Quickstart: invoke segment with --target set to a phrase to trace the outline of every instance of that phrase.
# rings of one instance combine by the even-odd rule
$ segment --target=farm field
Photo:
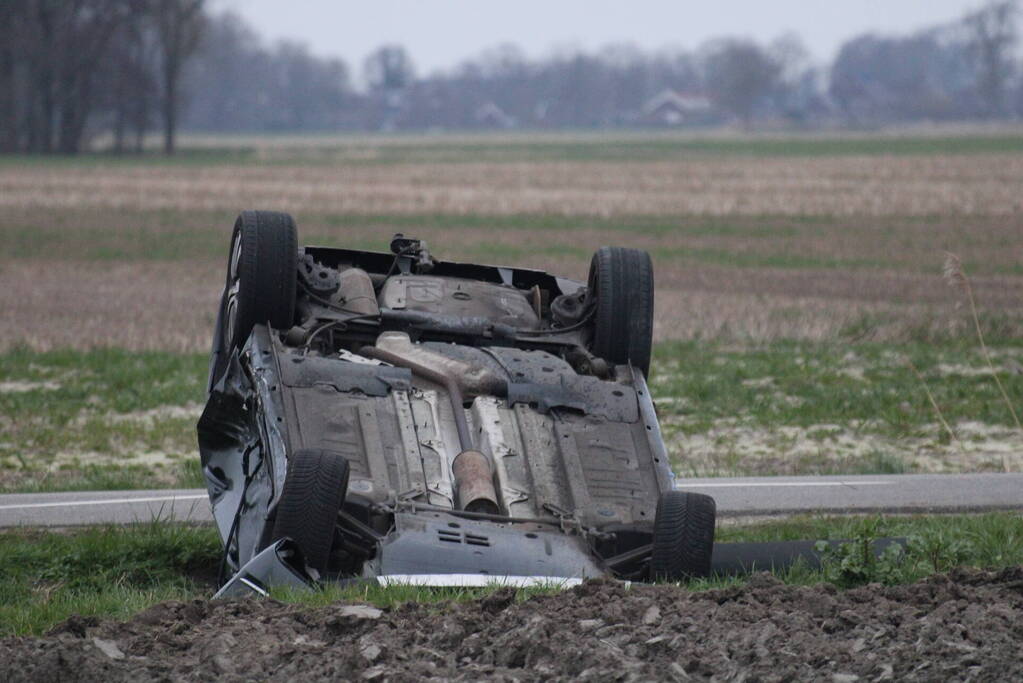
[[[1003,131],[984,135],[687,138],[669,134],[345,138],[193,139],[177,158],[0,159],[0,492],[202,486],[193,431],[204,397],[209,342],[233,216],[243,208],[285,209],[297,216],[302,242],[384,249],[394,231],[423,237],[439,258],[514,263],[585,278],[592,250],[606,243],[649,249],[657,276],[655,350],[650,382],[674,469],[681,476],[1023,471],[1023,132]],[[956,516],[801,518],[717,529],[717,541],[851,540],[822,554],[822,566],[653,586],[591,581],[573,590],[330,586],[319,592],[274,590],[271,600],[211,602],[222,554],[216,530],[154,520],[125,528],[0,532],[0,658],[12,680],[215,676],[231,678],[358,675],[370,680],[416,676],[605,679],[611,671],[635,678],[785,677],[839,680],[1016,676],[1023,522],[1017,513]],[[864,550],[878,537],[904,537],[905,549],[876,558]]]
[[[0,490],[197,485],[192,426],[202,403],[205,362],[233,216],[244,207],[292,211],[304,242],[384,249],[394,231],[426,238],[436,256],[546,268],[584,279],[593,250],[606,243],[647,248],[654,257],[657,280],[657,346],[652,385],[679,475],[995,471],[1022,469],[1023,436],[1014,416],[1023,406],[1023,134],[1000,131],[997,135],[901,137],[689,138],[666,134],[468,137],[197,140],[177,158],[88,155],[72,159],[4,159],[0,167]],[[990,355],[977,344],[971,307],[963,291],[949,286],[941,273],[947,252],[957,253],[967,274]]]

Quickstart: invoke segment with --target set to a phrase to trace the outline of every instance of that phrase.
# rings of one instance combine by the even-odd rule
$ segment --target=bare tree
[[[371,89],[383,91],[397,91],[403,89],[412,83],[414,76],[414,67],[411,59],[404,47],[396,45],[386,45],[380,47],[367,57],[364,64],[364,75],[367,83]]]
[[[186,89],[193,94],[184,110],[182,123],[209,131],[252,130],[264,129],[264,108],[271,99],[267,91],[273,87],[272,70],[269,64],[271,58],[258,34],[243,18],[233,11],[227,11],[210,17],[205,28],[191,68],[186,72]]]
[[[200,25],[202,0],[3,0],[0,4],[0,140],[0,150],[74,154],[99,121],[97,114],[111,114],[117,148],[123,148],[126,127],[133,126],[139,138],[148,124],[151,101],[155,99],[154,84],[158,79],[164,98],[169,147],[173,149],[173,134],[180,95],[178,86],[181,64],[194,47]],[[152,59],[152,47],[158,45],[160,60]]]
[[[111,39],[127,17],[128,4],[123,0],[79,0],[64,4],[71,7],[63,35],[59,57],[56,99],[58,118],[57,150],[63,154],[74,154],[78,152],[85,129],[95,102],[95,80]]]
[[[4,148],[19,148],[29,152],[74,154],[78,151],[96,100],[95,82],[110,40],[125,18],[128,0],[12,0],[2,8],[4,30],[0,45],[0,81],[4,81],[5,98],[0,105]]]
[[[773,89],[780,74],[780,66],[768,52],[752,41],[736,39],[723,39],[709,44],[704,60],[706,89],[718,106],[738,117],[746,127],[750,126],[756,106]]]
[[[1012,69],[1012,51],[1017,41],[1016,19],[1018,12],[1016,0],[993,0],[981,9],[964,17],[963,22],[969,35],[968,42],[978,70],[977,87],[978,93],[985,104],[987,116],[1002,116],[1006,110],[1006,92]]]
[[[23,43],[26,47],[26,60],[32,87],[26,119],[28,123],[26,146],[30,152],[49,153],[53,150],[53,131],[55,116],[55,99],[56,63],[59,58],[59,47],[60,3],[46,0],[31,0],[24,5],[25,13]]]
[[[17,72],[19,47],[16,40],[21,5],[26,4],[21,0],[11,0],[10,2],[0,3],[0,25],[8,27],[0,33],[0,153],[10,153],[18,150],[19,144],[17,92]]]
[[[797,33],[787,32],[775,39],[767,48],[770,56],[777,66],[779,79],[783,82],[789,83],[798,81],[805,73],[807,69],[811,68],[809,52],[803,40]]]
[[[160,57],[160,102],[164,131],[164,152],[169,155],[174,153],[179,112],[181,104],[181,78],[183,65],[198,47],[205,18],[203,11],[204,0],[154,0],[153,12]]]
[[[876,125],[890,121],[927,119],[948,120],[971,118],[980,115],[981,111],[966,49],[961,42],[947,39],[935,32],[929,31],[905,37],[882,37],[868,34],[849,40],[842,47],[830,71],[830,94],[848,121],[856,125]]]
[[[348,87],[347,69],[341,60],[318,59],[310,54],[306,46],[298,43],[283,41],[278,43],[270,56],[271,73],[269,97],[273,127],[280,130],[322,130],[331,126],[343,104]]]
[[[157,93],[155,32],[151,19],[151,8],[148,0],[133,0],[128,7],[129,16],[111,42],[105,68],[100,76],[105,97],[105,105],[111,116],[111,125],[114,138],[113,150],[118,154],[126,150],[129,133],[134,137],[133,150],[139,154],[142,150],[144,137],[151,123]]]
[[[923,119],[946,120],[1001,116],[1023,108],[1023,84],[1017,64],[1017,0],[994,0],[960,19],[905,36],[860,36],[845,43],[825,80],[798,37],[791,33],[767,45],[730,38],[713,41],[697,52],[675,50],[650,53],[624,44],[593,51],[564,50],[541,60],[530,59],[514,46],[504,45],[475,56],[449,72],[418,79],[409,53],[399,45],[383,45],[367,57],[363,66],[367,92],[352,90],[345,63],[317,56],[300,43],[284,42],[269,46],[239,16],[229,13],[208,17],[204,0],[0,0],[0,152],[75,153],[96,130],[111,130],[117,152],[129,148],[132,135],[137,149],[150,125],[162,125],[164,151],[173,153],[179,128],[210,130],[326,130],[342,128],[595,127],[657,124],[650,107],[674,107],[697,113],[674,118],[673,125],[714,125],[733,117],[748,127],[760,117],[800,124],[819,122],[840,110],[853,125]],[[821,90],[828,81],[830,100]],[[185,93],[195,93],[186,108]]]
[[[390,130],[399,127],[408,112],[408,92],[414,81],[414,68],[410,57],[404,47],[396,45],[386,45],[379,48],[367,57],[364,63],[364,75],[371,92],[368,102],[369,126],[384,130]]]

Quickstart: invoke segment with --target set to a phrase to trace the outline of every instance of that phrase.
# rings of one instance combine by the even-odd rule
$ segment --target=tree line
[[[77,154],[85,138],[102,126],[113,132],[115,149],[124,149],[131,134],[140,148],[143,136],[157,120],[162,127],[166,152],[174,149],[182,98],[182,80],[185,64],[199,46],[206,17],[202,0],[4,0],[0,5],[0,109],[0,152]]]
[[[418,74],[411,56],[399,45],[382,46],[366,58],[356,76],[342,59],[313,56],[305,45],[288,40],[269,45],[243,19],[233,12],[211,13],[202,0],[2,0],[0,8],[0,136],[0,152],[72,154],[104,135],[114,151],[141,150],[146,133],[161,130],[165,152],[173,153],[178,128],[214,132],[312,131],[497,127],[547,128],[739,123],[745,126],[870,126],[917,120],[1007,119],[1023,116],[1023,70],[1016,51],[1018,15],[1016,0],[993,0],[955,21],[902,36],[860,35],[842,45],[831,65],[814,64],[798,35],[788,34],[766,44],[739,38],[714,39],[694,50],[644,51],[629,45],[614,45],[595,52],[569,51],[531,60],[512,44],[492,48],[444,73]]]

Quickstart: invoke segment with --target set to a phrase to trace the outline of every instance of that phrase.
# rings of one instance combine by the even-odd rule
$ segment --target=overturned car
[[[527,269],[435,260],[422,241],[396,234],[387,253],[298,245],[295,223],[286,213],[243,212],[235,223],[210,364],[208,400],[197,427],[202,466],[231,577],[220,593],[265,592],[268,586],[355,578],[383,581],[467,582],[507,577],[541,581],[608,576],[639,580],[696,577],[710,572],[715,518],[714,501],[706,496],[676,490],[645,377],[649,371],[653,314],[653,277],[650,256],[638,250],[604,247],[595,253],[586,284]]]

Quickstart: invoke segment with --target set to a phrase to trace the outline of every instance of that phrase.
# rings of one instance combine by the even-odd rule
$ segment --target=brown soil
[[[258,601],[169,603],[157,605],[124,624],[72,618],[44,637],[0,640],[0,656],[8,681],[67,680],[415,680],[707,680],[1020,680],[1023,675],[1023,567],[998,572],[962,571],[901,587],[871,586],[840,593],[831,586],[787,587],[768,575],[756,575],[748,586],[697,593],[666,586],[625,588],[615,583],[591,582],[573,590],[517,602],[509,589],[479,600],[451,605],[407,605],[390,610],[340,604],[314,609]]]

